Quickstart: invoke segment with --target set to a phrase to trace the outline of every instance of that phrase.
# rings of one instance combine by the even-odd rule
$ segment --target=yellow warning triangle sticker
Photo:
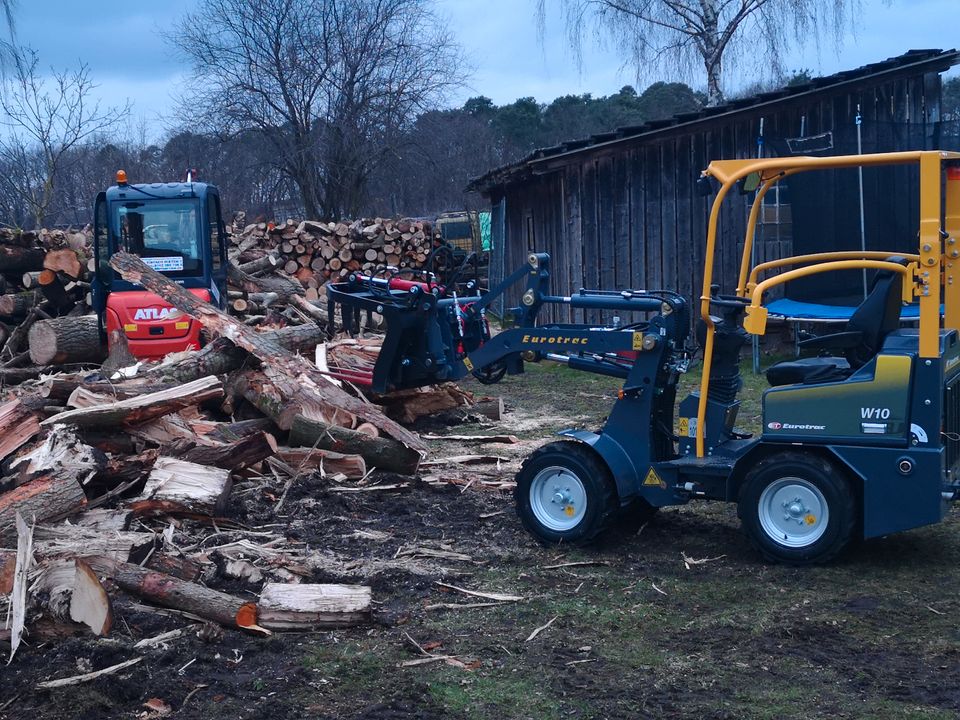
[[[652,486],[665,487],[665,484],[652,466],[651,466],[645,477],[643,484],[645,486]]]

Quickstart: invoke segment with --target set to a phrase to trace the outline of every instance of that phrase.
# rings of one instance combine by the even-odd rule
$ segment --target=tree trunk
[[[31,361],[38,365],[76,363],[97,363],[103,361],[107,350],[101,342],[98,323],[96,316],[58,318],[36,322],[30,329],[28,335]]]
[[[302,284],[297,280],[287,277],[276,276],[268,277],[254,277],[243,271],[232,262],[228,262],[227,273],[229,283],[249,293],[275,293],[285,300],[294,295],[301,295],[305,292]]]
[[[230,595],[210,589],[198,584],[181,580],[173,576],[149,570],[133,564],[113,561],[107,557],[89,557],[88,562],[96,573],[108,576],[123,590],[161,606],[188,612],[228,627],[242,628],[255,626],[257,621],[257,609],[256,605]]]
[[[362,456],[369,465],[378,469],[409,475],[415,474],[422,458],[419,452],[389,438],[374,438],[356,431],[298,415],[293,419],[288,441],[292,446],[314,447],[346,454],[354,454]]]

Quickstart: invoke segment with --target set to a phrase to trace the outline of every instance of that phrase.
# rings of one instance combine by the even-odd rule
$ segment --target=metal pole
[[[752,347],[752,369],[754,374],[760,374],[760,360],[759,335],[752,335],[751,339]],[[763,148],[764,118],[761,117],[757,142],[757,158],[763,158]],[[751,270],[756,264],[756,249],[757,245],[756,230],[755,226],[753,241],[751,247]],[[763,219],[761,211],[761,224]]]
[[[860,228],[861,236],[861,251],[866,252],[865,221],[863,178],[863,167],[858,165],[859,191]],[[857,106],[855,120],[857,139],[857,154],[862,156],[862,139],[861,130],[862,118],[859,103]],[[862,288],[864,300],[867,296],[867,272],[865,267],[862,271]]]

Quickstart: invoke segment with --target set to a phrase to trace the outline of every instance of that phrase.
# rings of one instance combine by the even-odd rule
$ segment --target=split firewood
[[[81,277],[82,265],[76,253],[72,249],[49,250],[45,256],[43,262],[43,268],[55,272],[63,272],[75,280]]]
[[[100,363],[106,356],[106,349],[101,340],[98,321],[96,316],[56,318],[37,322],[29,329],[28,337],[31,361],[35,364]]]
[[[185,513],[218,516],[223,513],[232,487],[229,471],[215,467],[209,467],[169,457],[160,457],[153,466],[142,495],[130,506],[137,514],[152,513],[157,510],[163,513]]]
[[[41,421],[42,426],[58,423],[70,423],[84,428],[99,427],[114,427],[120,425],[138,425],[148,421],[209,400],[222,397],[224,391],[218,378],[210,376],[171,389],[118,401],[109,404],[67,411]]]
[[[11,463],[10,469],[18,474],[21,483],[48,473],[56,473],[85,481],[106,467],[107,458],[103,453],[80,441],[74,430],[66,426],[54,426],[41,444]]]
[[[12,537],[16,532],[14,517],[18,513],[37,522],[44,522],[63,518],[82,510],[87,502],[86,497],[76,477],[53,470],[35,478],[24,484],[0,495],[0,541]]]
[[[170,575],[143,568],[137,565],[115,561],[109,558],[94,557],[87,560],[94,571],[111,579],[123,590],[160,606],[187,612],[202,618],[230,627],[262,631],[257,624],[257,604],[208,588],[199,584],[182,580]]]
[[[269,433],[258,432],[246,436],[227,444],[185,446],[186,442],[181,440],[172,444],[165,450],[181,460],[202,465],[234,470],[251,466],[275,454],[277,450],[276,440]]]
[[[23,445],[40,430],[38,414],[33,410],[28,409],[20,399],[14,399],[0,406],[0,460],[4,459]]]
[[[252,354],[264,363],[262,373],[280,392],[286,401],[292,398],[307,399],[324,407],[328,418],[340,416],[345,412],[353,415],[358,419],[372,423],[389,435],[413,450],[425,451],[425,447],[418,437],[387,418],[377,409],[349,395],[324,381],[318,370],[305,358],[295,355],[233,318],[202,301],[167,278],[148,267],[135,255],[121,252],[113,255],[110,264],[128,281],[137,282],[165,299],[180,310],[193,317],[214,334],[225,337]]]
[[[383,405],[387,414],[403,423],[413,423],[420,417],[472,404],[472,394],[462,390],[453,383],[444,383],[439,385],[426,388],[418,388],[400,391],[377,397],[376,402]]]
[[[8,664],[13,658],[21,641],[25,627],[27,596],[28,574],[33,561],[32,548],[32,527],[27,524],[19,511],[14,511],[12,515],[14,519],[13,523],[17,537],[17,548],[13,587],[10,599],[10,624],[11,632],[10,641],[11,649]]]
[[[107,635],[111,629],[113,617],[110,599],[97,577],[86,562],[77,558],[68,558],[45,563],[38,577],[32,585],[31,592],[43,592],[46,596],[45,608],[56,619],[62,621],[68,620],[86,625],[97,636]]]
[[[121,509],[111,509],[99,508],[87,510],[72,519],[72,524],[87,529],[101,533],[126,531],[133,517],[132,511]]]
[[[77,524],[62,523],[54,525],[37,525],[34,534],[35,555],[39,558],[85,557],[92,555],[105,556],[119,561],[139,563],[146,559],[156,548],[158,536],[150,532],[138,532],[126,530],[104,530],[94,527],[87,527]]]
[[[344,627],[368,621],[371,613],[372,592],[370,587],[332,584],[302,584],[266,583],[261,591],[259,602],[259,624],[270,630],[305,630],[324,627]]]
[[[295,470],[312,472],[321,469],[327,474],[332,475],[341,474],[347,479],[361,479],[367,475],[367,466],[364,458],[359,455],[344,454],[317,448],[292,448],[282,447],[277,449],[276,456],[283,462]]]

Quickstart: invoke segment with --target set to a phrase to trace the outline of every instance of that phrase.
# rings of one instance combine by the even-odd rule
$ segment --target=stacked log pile
[[[79,231],[43,230],[38,233],[1,229],[0,234],[0,381],[17,382],[37,376],[33,368],[24,367],[32,361],[35,366],[45,366],[55,358],[31,358],[28,352],[28,334],[36,323],[66,316],[72,318],[67,322],[78,333],[90,337],[91,320],[80,319],[88,313],[90,246],[91,237],[88,230]],[[98,347],[87,360],[98,361],[104,358]]]
[[[422,267],[439,238],[431,223],[419,220],[374,218],[350,222],[286,221],[275,224],[262,222],[247,225],[232,235],[230,256],[250,273],[272,266],[299,280],[308,289],[320,288],[328,280],[336,281],[356,270],[370,275],[389,267],[412,270]]]

